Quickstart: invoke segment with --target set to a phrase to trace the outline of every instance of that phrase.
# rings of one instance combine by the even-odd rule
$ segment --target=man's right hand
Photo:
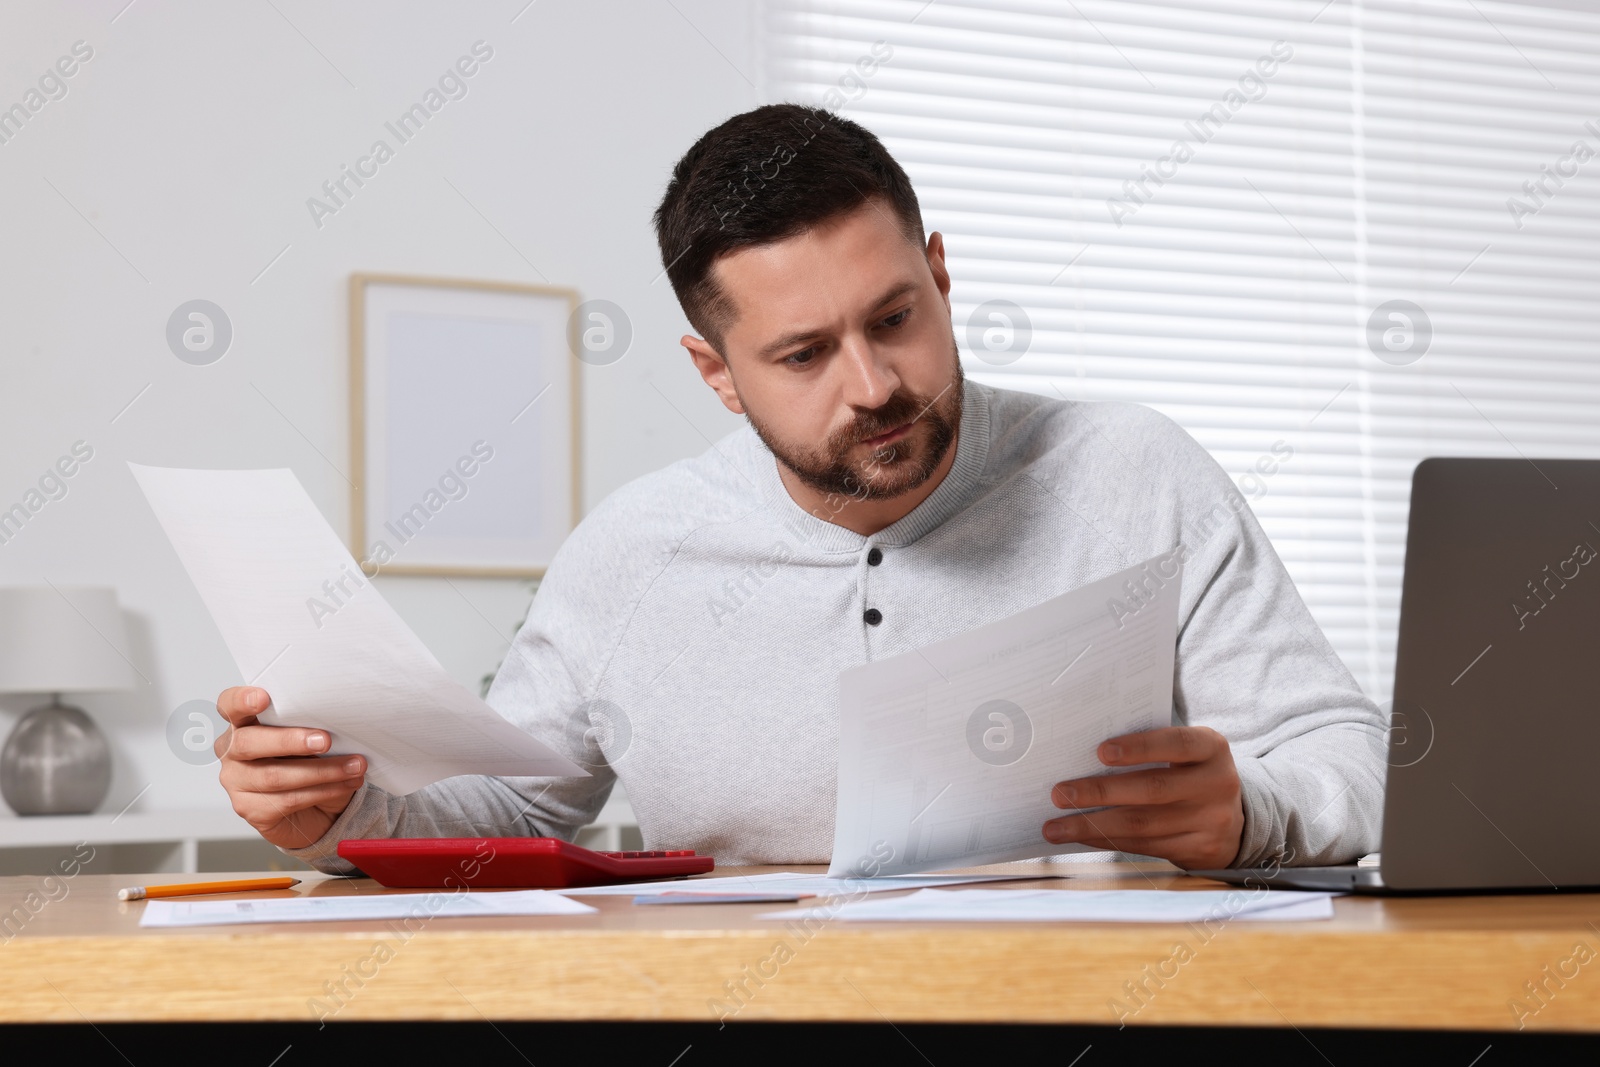
[[[220,694],[216,709],[231,726],[213,746],[221,760],[219,776],[235,811],[270,843],[287,849],[308,846],[324,835],[363,783],[367,761],[360,755],[319,757],[331,744],[327,731],[295,727],[276,727],[259,724],[257,714],[269,705],[268,693],[258,687],[233,687]]]

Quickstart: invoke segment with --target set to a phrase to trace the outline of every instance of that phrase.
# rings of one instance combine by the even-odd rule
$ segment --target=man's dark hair
[[[788,103],[763,106],[729,119],[704,134],[677,163],[653,220],[667,274],[689,322],[721,354],[722,336],[736,314],[730,299],[716,285],[710,272],[717,257],[738,248],[780,241],[800,234],[875,197],[885,199],[899,222],[901,233],[921,250],[925,240],[918,201],[909,179],[875,135],[858,124],[824,109]]]

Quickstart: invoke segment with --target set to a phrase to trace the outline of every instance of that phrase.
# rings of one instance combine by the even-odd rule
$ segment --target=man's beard
[[[852,497],[859,500],[884,500],[900,496],[922,486],[941,464],[957,434],[962,409],[964,380],[957,352],[953,344],[954,377],[949,386],[933,397],[905,390],[897,391],[882,407],[860,412],[848,426],[830,435],[821,449],[791,448],[782,444],[747,410],[748,421],[764,444],[801,482],[818,492]],[[860,442],[916,420],[908,433],[859,459],[851,457]]]

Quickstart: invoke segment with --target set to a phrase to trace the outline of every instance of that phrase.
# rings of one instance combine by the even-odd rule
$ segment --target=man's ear
[[[936,285],[946,304],[948,313],[950,306],[949,294],[951,286],[951,280],[945,261],[945,253],[942,235],[937,230],[929,234],[926,257]]]
[[[703,380],[717,395],[727,409],[737,415],[746,414],[736,390],[728,367],[722,356],[706,341],[686,333],[679,341],[689,354]]]

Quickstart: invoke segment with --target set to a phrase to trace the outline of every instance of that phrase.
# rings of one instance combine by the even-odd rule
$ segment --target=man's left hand
[[[1212,728],[1183,726],[1162,728],[1113,738],[1100,745],[1097,756],[1108,767],[1167,762],[1170,767],[1152,768],[1058,783],[1051,792],[1052,803],[1061,808],[1106,808],[1100,811],[1070,815],[1048,821],[1043,826],[1044,837],[1055,844],[1076,843],[1094,848],[1160,857],[1186,869],[1227,868],[1239,854],[1244,821],[1241,783],[1226,739]]]

